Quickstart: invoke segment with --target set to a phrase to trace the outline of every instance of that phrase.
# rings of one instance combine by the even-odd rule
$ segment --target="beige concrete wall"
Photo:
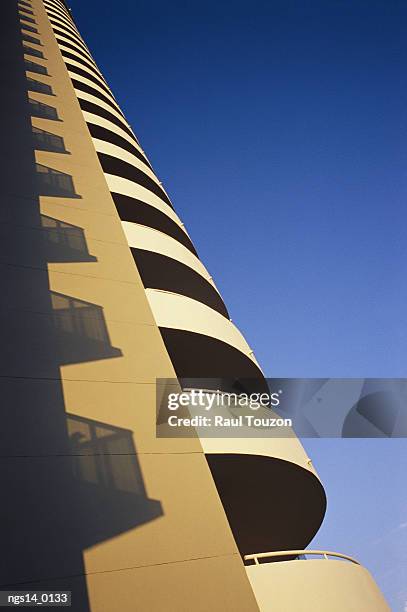
[[[3,192],[0,263],[6,308],[2,313],[1,330],[5,339],[0,367],[3,420],[6,425],[1,435],[0,484],[10,492],[10,502],[2,518],[2,542],[11,554],[4,560],[3,584],[14,585],[31,582],[30,588],[72,588],[74,611],[147,610],[152,612],[190,610],[258,610],[255,600],[198,440],[168,440],[155,438],[155,379],[175,377],[136,268],[65,67],[41,1],[32,1],[45,59],[28,58],[47,67],[49,75],[28,75],[53,87],[54,96],[31,92],[30,97],[57,108],[60,121],[32,118],[32,125],[63,137],[68,154],[34,151],[29,136],[29,116],[24,117],[25,128],[16,132],[21,120],[23,78],[10,84],[2,111],[10,116],[10,148],[2,146]],[[72,176],[77,198],[42,196],[34,171],[34,161]],[[10,32],[9,53],[2,61],[12,60],[11,43],[17,50],[15,32]],[[22,70],[22,62],[16,62],[12,69]]]
[[[283,610],[301,612],[390,612],[389,608],[376,584],[367,570],[363,567],[357,564],[345,561],[327,560],[300,560],[298,561],[287,561],[248,566],[246,570],[256,596],[261,612],[279,612]]]

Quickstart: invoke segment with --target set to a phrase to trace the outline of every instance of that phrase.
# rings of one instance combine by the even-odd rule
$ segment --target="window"
[[[23,48],[24,54],[30,55],[41,58],[44,58],[43,52],[34,48],[28,47],[24,45]]]
[[[53,95],[52,89],[50,85],[35,80],[30,78],[31,77],[27,77],[28,89],[30,91],[32,91],[49,95]]]
[[[49,151],[56,152],[66,153],[66,151],[63,138],[59,136],[40,129],[33,126],[32,130],[36,149]]]
[[[25,68],[28,71],[46,75],[48,75],[48,72],[46,67],[38,64],[29,60],[24,60]]]
[[[25,30],[33,33],[37,33],[38,35],[38,31],[37,28],[33,27],[34,26],[27,25],[23,23],[21,23],[21,28]]]
[[[49,119],[54,120],[58,120],[58,115],[56,109],[50,106],[32,99],[29,99],[30,108],[30,112],[31,116]]]
[[[28,42],[32,42],[30,43],[41,45],[41,41],[39,39],[29,35],[23,32],[22,35],[22,40]]]
[[[37,175],[40,189],[40,194],[44,195],[64,197],[78,197],[75,190],[72,177],[69,175],[54,169],[37,163],[36,166]]]

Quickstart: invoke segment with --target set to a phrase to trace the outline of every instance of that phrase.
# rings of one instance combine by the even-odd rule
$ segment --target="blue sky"
[[[245,333],[266,373],[271,376],[406,377],[407,334],[404,315],[407,293],[405,275],[406,243],[406,32],[407,4],[400,0],[296,0],[239,2],[121,1],[116,12],[110,2],[71,0],[70,4],[84,37],[134,128],[223,295],[233,319]],[[406,441],[307,440],[303,441],[327,488],[329,504],[326,520],[313,545],[353,554],[371,569],[395,611],[403,611],[406,601],[407,488],[405,482],[407,447]]]

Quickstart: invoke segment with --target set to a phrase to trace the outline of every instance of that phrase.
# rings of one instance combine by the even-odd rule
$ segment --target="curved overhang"
[[[345,556],[319,551],[326,557],[322,559],[308,559],[273,562],[264,562],[246,567],[246,571],[261,612],[276,612],[276,610],[294,610],[300,612],[390,612],[390,608],[369,572],[360,564],[349,558],[349,561],[344,560]],[[342,558],[342,560],[329,559],[328,554]],[[300,556],[307,555],[309,551],[303,550]]]
[[[139,199],[150,204],[163,211],[167,211],[167,214],[176,222],[178,221],[180,225],[182,224],[171,205],[170,205],[151,191],[143,186],[135,182],[125,178],[105,172],[105,177],[110,190],[113,192]]]
[[[81,109],[85,120],[87,124],[98,125],[116,133],[117,134],[128,141],[131,144],[138,146],[136,139],[122,128],[108,119],[97,114],[93,110],[89,111]],[[70,59],[69,60],[70,63],[74,63],[74,65],[78,67],[83,67],[80,63],[74,60]],[[142,152],[141,148],[139,147],[140,152]]]
[[[219,293],[213,285],[189,267],[174,259],[151,251],[130,247],[134,259],[141,277],[143,284],[146,289],[153,289],[172,292],[189,297],[202,303],[216,311],[229,320],[229,315],[225,305]]]
[[[170,236],[179,242],[195,255],[198,257],[197,252],[185,228],[174,221],[167,214],[145,202],[134,198],[113,192],[110,192],[114,201],[121,220],[152,228]]]
[[[116,108],[120,108],[119,107],[113,95],[107,88],[102,86],[102,83],[100,83],[95,80],[90,79],[89,76],[86,76],[76,73],[71,69],[67,66],[68,73],[72,81],[73,80],[79,82],[91,88],[92,88],[100,94],[107,97],[107,98]]]
[[[153,180],[145,170],[149,168],[140,168],[131,163],[124,161],[115,155],[112,155],[98,152],[98,157],[103,170],[107,174],[124,178],[143,186],[147,189],[152,192],[165,202],[169,206],[171,206],[171,202],[167,194],[156,177]]]
[[[139,159],[133,154],[127,151],[121,147],[111,143],[96,138],[92,138],[97,153],[101,153],[115,157],[134,166],[146,174],[150,178],[156,182],[158,186],[162,187],[159,180],[151,169],[147,164],[147,162]],[[86,81],[85,77],[80,77],[82,81]],[[75,74],[73,78],[77,78]]]
[[[213,337],[237,349],[257,365],[253,352],[241,333],[231,321],[205,304],[186,296],[153,289],[146,289],[147,297],[155,319],[159,327],[170,328],[196,333]]]
[[[241,453],[207,453],[207,460],[240,553],[245,556],[254,550],[260,552],[293,549],[306,547],[319,529],[326,510],[326,497],[322,485],[314,472],[293,462],[271,456]],[[273,440],[269,440],[271,455]],[[253,440],[245,440],[250,444]]]
[[[48,15],[49,20],[51,24],[66,30],[76,35],[80,36],[79,32],[76,27],[72,20],[69,20],[68,17],[64,18],[57,12],[51,8],[47,8],[46,11]]]
[[[160,327],[161,334],[178,378],[188,379],[188,386],[200,386],[194,382],[203,379],[213,379],[221,382],[220,379],[257,382],[255,390],[259,392],[268,392],[268,386],[260,369],[255,362],[240,351],[232,346],[213,337],[190,331]]]
[[[130,222],[122,221],[122,226],[130,247],[151,251],[173,259],[187,266],[199,274],[215,288],[213,280],[200,259],[182,244],[170,236],[162,232],[155,229]]]
[[[110,113],[116,117],[126,128],[131,129],[130,127],[120,112],[115,108],[105,102],[99,98],[93,95],[78,89],[74,89],[78,99],[81,99],[91,103],[100,108]]]
[[[94,75],[98,77],[102,83],[105,83],[103,77],[95,64],[91,60],[85,52],[81,50],[80,51],[73,45],[71,46],[69,42],[62,39],[59,34],[55,34],[61,52],[64,58],[64,52],[68,53],[78,59],[75,59],[68,56],[70,62],[75,62],[75,64],[88,70]]]

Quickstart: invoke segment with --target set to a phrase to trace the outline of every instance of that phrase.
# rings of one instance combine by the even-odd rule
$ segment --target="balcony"
[[[261,612],[278,612],[282,610],[294,610],[298,612],[378,612],[389,612],[390,609],[369,572],[354,559],[348,556],[333,552],[309,550],[291,550],[245,555],[244,559],[248,577],[254,592]]]
[[[308,546],[318,530],[323,519],[326,507],[326,497],[321,483],[311,461],[290,427],[277,428],[271,433],[267,428],[244,426],[227,431],[222,427],[195,427],[196,434],[199,438],[238,548],[242,556],[254,550],[262,552],[273,550],[304,548]],[[201,379],[202,388],[193,388],[188,384],[190,379],[182,379],[183,393],[202,392],[204,397],[199,405],[194,405],[192,399],[188,406],[188,414],[192,417],[202,414],[211,414],[228,419],[244,412],[235,394],[211,391],[208,382],[213,386],[218,380]],[[277,417],[271,408],[259,408],[254,414],[249,408],[247,412],[260,418]],[[219,402],[206,413],[208,394],[219,398]],[[223,378],[220,383],[229,386],[232,381]]]

